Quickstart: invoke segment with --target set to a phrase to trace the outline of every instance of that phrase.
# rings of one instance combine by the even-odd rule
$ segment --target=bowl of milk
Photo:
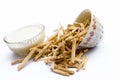
[[[25,26],[12,32],[13,33],[10,33],[4,37],[3,41],[4,39],[4,41],[12,51],[16,54],[20,56],[26,56],[29,51],[30,48],[35,46],[43,42],[45,37],[45,29],[44,25],[40,24],[35,24],[37,25],[31,25]]]

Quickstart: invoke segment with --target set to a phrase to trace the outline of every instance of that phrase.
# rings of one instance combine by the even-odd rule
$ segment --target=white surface
[[[0,80],[51,80],[120,80],[119,73],[120,75],[120,54],[119,43],[120,39],[119,35],[120,33],[120,26],[119,21],[120,17],[119,4],[119,0],[68,0],[18,0],[0,0]],[[3,37],[8,33],[23,26],[31,24],[44,24],[46,27],[46,31],[47,35],[51,35],[52,30],[55,28],[59,27],[58,24],[60,22],[64,25],[68,23],[72,23],[80,12],[84,9],[85,9],[87,8],[91,9],[94,14],[100,19],[103,24],[104,28],[104,38],[102,42],[95,48],[88,53],[88,60],[86,68],[86,70],[82,71],[82,70],[73,75],[69,77],[62,76],[54,73],[50,71],[49,66],[46,65],[42,62],[33,62],[29,64],[22,70],[18,72],[16,68],[17,66],[18,65],[12,66],[10,64],[11,61],[16,58],[14,54],[9,50],[3,41]]]

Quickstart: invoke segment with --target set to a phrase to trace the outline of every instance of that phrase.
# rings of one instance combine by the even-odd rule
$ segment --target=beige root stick
[[[85,70],[86,65],[87,61],[87,58],[86,55],[83,61],[83,68],[81,69]]]
[[[34,59],[35,61],[40,57],[41,57],[45,50],[49,47],[52,42],[49,42],[40,52],[36,55]]]
[[[70,70],[67,69],[60,66],[55,65],[55,69],[56,68],[63,71],[68,72],[70,74],[74,74],[74,71]]]
[[[52,62],[51,67],[51,69],[54,69],[55,67],[55,62]]]
[[[77,72],[82,69],[83,63],[81,63],[77,68]]]
[[[67,76],[71,75],[67,72],[57,69],[52,69],[53,72],[66,76]]]
[[[83,56],[81,64],[78,66],[77,71],[81,70],[81,68],[82,70],[85,62],[86,57],[84,56]]]
[[[74,39],[72,44],[72,48],[71,57],[71,61],[73,64],[75,59],[75,55],[76,43],[76,39]]]
[[[65,52],[65,42],[62,42],[62,53],[64,57],[64,64],[66,68],[68,67],[67,64],[66,53],[68,52]]]
[[[86,34],[87,32],[87,30],[85,30],[78,34],[79,36],[80,37]]]
[[[88,52],[88,49],[86,49],[85,48],[84,53]]]
[[[68,53],[64,51],[63,53],[64,61],[65,68],[68,68],[67,59],[66,53]]]
[[[63,34],[65,33],[64,30],[64,29],[61,23],[59,22],[60,25],[62,30]]]
[[[31,51],[30,52],[25,58],[19,66],[17,67],[18,71],[22,69],[28,61],[32,56],[35,51],[35,49]]]
[[[64,30],[62,26],[62,24],[57,35],[57,40],[59,40],[60,39],[63,34],[64,36]]]
[[[16,65],[14,64],[20,63],[24,60],[22,59],[18,59],[13,61],[12,60],[11,65]]]
[[[80,62],[82,62],[82,59],[76,58],[75,57],[75,61]]]
[[[83,56],[83,52],[81,50],[80,52],[77,56],[77,58],[79,58]]]
[[[70,32],[62,37],[61,38],[60,40],[62,40],[68,37],[74,33],[77,29],[77,28],[75,29],[71,32]]]
[[[45,61],[43,60],[47,60],[56,59],[52,56],[48,57],[46,57],[39,59],[41,60]]]

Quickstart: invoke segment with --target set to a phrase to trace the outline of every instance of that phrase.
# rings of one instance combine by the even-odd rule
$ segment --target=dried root
[[[71,68],[76,68],[77,70],[78,71],[82,69],[85,69],[86,61],[86,56],[83,56],[86,51],[87,53],[88,49],[80,49],[77,53],[76,49],[78,45],[79,47],[79,45],[85,36],[87,32],[88,28],[88,25],[81,23],[75,23],[73,24],[69,24],[67,28],[68,29],[63,29],[63,27],[62,27],[59,29],[55,31],[57,32],[46,41],[41,44],[38,45],[32,48],[30,48],[30,51],[27,56],[23,59],[19,59],[12,62],[12,66],[14,64],[20,63],[19,67],[18,65],[18,70],[21,70],[30,59],[33,59],[35,61],[41,60],[45,62],[47,64],[51,66],[51,70],[56,73],[61,74],[67,76],[74,74],[74,71],[68,69]]]

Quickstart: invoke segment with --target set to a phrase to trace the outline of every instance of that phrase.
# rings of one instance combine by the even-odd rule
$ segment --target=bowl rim
[[[10,33],[10,34],[14,34],[12,33],[15,32],[19,30],[23,30],[22,29],[35,26],[39,28],[40,27],[42,27],[42,30],[37,34],[36,35],[25,40],[17,41],[13,42],[6,40],[9,35],[8,33],[3,39],[4,42],[8,44],[15,44],[20,43],[31,40],[32,38],[36,37],[45,31],[45,26],[42,24],[33,24],[31,25],[27,25],[18,29],[17,29]]]

